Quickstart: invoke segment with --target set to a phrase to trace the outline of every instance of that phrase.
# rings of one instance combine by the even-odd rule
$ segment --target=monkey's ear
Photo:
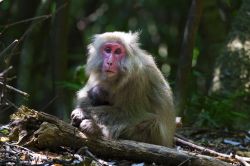
[[[131,43],[135,43],[139,44],[139,37],[141,33],[141,30],[137,31],[134,32],[130,31],[129,30],[129,34],[132,36]]]
[[[136,53],[140,46],[139,39],[139,38],[141,31],[138,31],[134,32],[130,31],[127,33],[126,34],[128,40],[127,45],[128,50],[127,48],[128,54],[132,55],[136,55],[138,53]]]
[[[93,36],[92,39],[92,47],[95,47],[93,48],[98,49],[102,44],[105,40],[102,36],[102,34],[97,34]]]
[[[87,53],[88,56],[93,55],[97,54],[96,53],[96,51],[92,43],[90,44],[89,44],[87,48],[88,50],[88,55]]]
[[[87,47],[88,51],[88,55],[87,53],[88,56],[93,55],[97,54],[96,53],[94,46],[94,42],[95,42],[97,37],[99,36],[97,35],[95,35],[90,38],[91,42],[90,43]]]
[[[100,36],[100,34],[97,34],[93,35],[91,39],[92,39],[92,42],[95,42]]]

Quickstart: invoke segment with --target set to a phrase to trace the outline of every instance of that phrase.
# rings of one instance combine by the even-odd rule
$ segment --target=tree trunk
[[[51,52],[50,52],[52,59],[52,72],[53,96],[55,96],[55,106],[53,114],[65,119],[69,117],[69,108],[70,102],[67,97],[66,90],[61,87],[63,86],[59,84],[66,80],[67,70],[68,56],[67,52],[68,32],[69,0],[57,0],[56,2],[57,12],[54,17],[53,20],[51,36]]]
[[[200,54],[197,60],[197,64],[196,69],[199,73],[199,74],[196,79],[197,88],[197,92],[201,95],[208,95],[209,90],[211,86],[213,78],[213,71],[215,63],[216,57],[220,52],[223,45],[222,44],[225,40],[227,33],[227,27],[220,14],[220,9],[219,9],[217,0],[211,0],[209,1],[204,1],[203,6],[203,12],[200,25],[200,30],[202,47],[200,53]],[[213,27],[216,25],[216,28]]]
[[[35,96],[37,96],[37,94],[41,93],[40,87],[35,87],[35,85],[42,86],[38,82],[38,84],[34,83],[34,81],[41,81],[41,76],[36,73],[37,69],[41,70],[39,67],[42,58],[41,54],[42,50],[41,49],[43,44],[43,40],[46,36],[45,33],[47,33],[45,28],[43,28],[47,25],[45,21],[44,23],[45,17],[44,19],[34,20],[32,23],[23,35],[23,36],[20,40],[24,40],[20,56],[19,64],[18,69],[18,73],[17,88],[22,90],[30,94],[31,98],[31,99],[27,101],[23,97],[17,96],[17,104],[23,104],[27,103],[29,104],[35,101]],[[51,0],[48,0],[41,3],[38,8],[35,16],[39,16],[48,14],[50,11]]]
[[[175,92],[176,100],[177,111],[177,115],[182,115],[185,108],[188,90],[190,71],[191,73],[192,61],[192,55],[195,42],[195,37],[199,24],[201,15],[202,1],[203,0],[192,0],[191,8],[190,9],[188,19],[185,27],[183,39],[179,61],[178,66],[176,80]]]

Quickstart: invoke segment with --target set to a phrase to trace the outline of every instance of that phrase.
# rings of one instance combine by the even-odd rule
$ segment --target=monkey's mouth
[[[105,72],[108,77],[112,77],[117,74],[115,73],[117,72],[115,72],[111,70],[106,70]]]
[[[116,73],[114,71],[110,70],[105,70],[106,73]]]

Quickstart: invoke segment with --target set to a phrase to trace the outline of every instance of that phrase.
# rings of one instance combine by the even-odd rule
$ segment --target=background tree
[[[195,39],[197,30],[199,26],[201,14],[202,14],[202,0],[192,0],[192,2],[186,24],[183,36],[183,38],[181,50],[178,67],[176,78],[176,83],[175,92],[176,100],[177,114],[182,115],[186,105],[186,102],[189,85],[189,80],[192,64],[192,54],[195,43]]]
[[[234,19],[231,29],[224,47],[222,52],[218,58],[216,65],[214,69],[214,74],[213,81],[212,92],[216,94],[221,98],[225,98],[228,99],[227,108],[227,114],[233,116],[234,116],[234,121],[240,121],[240,123],[232,123],[240,127],[243,122],[246,128],[250,126],[248,121],[250,117],[250,60],[250,14],[249,16],[250,5],[249,1],[243,0],[241,7],[237,15]]]

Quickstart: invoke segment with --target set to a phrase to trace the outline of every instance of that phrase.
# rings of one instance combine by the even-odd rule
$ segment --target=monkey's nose
[[[112,66],[112,62],[108,62],[106,63],[110,66]]]

